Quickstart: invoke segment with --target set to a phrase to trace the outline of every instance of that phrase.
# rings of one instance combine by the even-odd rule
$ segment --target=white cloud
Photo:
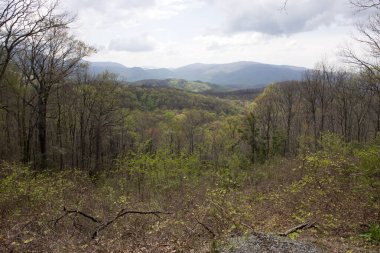
[[[103,24],[109,25],[117,23],[121,24],[133,22],[144,22],[148,19],[156,20],[167,19],[178,14],[181,11],[197,3],[197,0],[122,0],[66,0],[63,5],[70,10],[79,14],[80,17],[87,16],[96,22],[97,21],[101,20]]]
[[[194,39],[194,42],[198,43],[204,48],[210,50],[222,50],[228,48],[243,48],[241,47],[256,45],[264,43],[266,42],[268,36],[258,33],[238,33],[240,34],[227,35],[223,34],[215,35],[209,35],[199,36]]]
[[[130,66],[143,66],[174,67],[196,62],[217,63],[247,60],[268,63],[295,65],[311,67],[322,56],[336,51],[337,46],[343,41],[349,39],[349,33],[356,19],[369,13],[358,13],[348,4],[349,0],[288,0],[287,11],[280,11],[283,0],[61,0],[67,7],[78,14],[76,25],[76,34],[79,38],[92,45],[96,45],[100,49],[98,54],[93,56],[92,60],[115,61]]]
[[[64,3],[67,7],[73,10],[77,10],[92,9],[102,12],[112,9],[116,9],[123,10],[121,9],[141,8],[153,5],[155,4],[156,0],[106,0],[108,1],[102,0],[66,0]]]
[[[347,23],[352,24],[352,18],[354,11],[348,0],[289,0],[287,6],[286,10],[281,10],[284,1],[274,0],[237,0],[233,1],[229,0],[202,0],[220,9],[225,15],[225,31],[231,33],[252,31],[275,35],[286,34],[291,34],[314,30],[322,26],[327,26],[339,23]]]
[[[156,44],[153,38],[149,36],[145,35],[139,35],[141,36],[127,37],[121,37],[111,40],[108,48],[109,50],[118,51],[139,52],[153,51],[155,48]]]

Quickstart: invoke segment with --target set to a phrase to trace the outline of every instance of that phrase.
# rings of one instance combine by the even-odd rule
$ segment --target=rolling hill
[[[107,70],[118,75],[123,80],[130,82],[153,79],[165,80],[166,79],[182,79],[192,81],[211,83],[237,89],[261,87],[273,82],[277,82],[289,80],[300,80],[306,68],[283,65],[275,65],[252,62],[238,62],[223,64],[205,64],[197,63],[174,69],[163,68],[155,69],[151,69],[136,67],[128,68],[121,64],[110,62],[89,62],[89,69],[91,73],[98,74]]]

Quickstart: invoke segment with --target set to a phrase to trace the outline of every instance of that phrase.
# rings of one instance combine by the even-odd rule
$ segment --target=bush
[[[380,225],[378,224],[374,224],[370,226],[369,230],[361,235],[363,237],[368,241],[375,244],[380,244]]]

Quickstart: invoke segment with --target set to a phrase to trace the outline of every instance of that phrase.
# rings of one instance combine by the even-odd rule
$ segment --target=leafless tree
[[[285,153],[291,152],[291,133],[294,123],[294,118],[296,114],[297,110],[299,110],[300,94],[300,83],[296,81],[288,81],[278,85],[277,100],[279,110],[281,115],[283,119],[283,123],[285,127],[286,137],[286,146]]]
[[[347,63],[360,67],[361,75],[364,76],[367,81],[364,83],[368,89],[372,90],[377,98],[380,98],[380,13],[377,11],[380,10],[380,0],[352,0],[351,3],[360,10],[367,9],[376,9],[375,13],[369,16],[366,22],[358,25],[358,35],[355,39],[362,47],[362,54],[358,54],[351,47],[342,51]],[[379,109],[375,111],[380,111],[380,107]]]
[[[282,7],[281,6],[280,10],[286,11],[287,6],[288,2],[288,0],[284,0]]]
[[[47,154],[46,127],[46,123],[48,99],[54,86],[62,82],[65,78],[69,76],[83,57],[88,55],[92,50],[82,42],[77,40],[68,34],[68,28],[64,27],[55,27],[29,37],[24,41],[22,50],[18,55],[17,63],[30,84],[36,92],[37,96],[37,124],[39,147],[41,158],[41,162],[40,166],[42,169],[46,167]]]
[[[347,63],[351,64],[360,68],[365,73],[371,77],[376,84],[379,80],[379,65],[380,53],[380,13],[376,12],[369,16],[366,22],[358,24],[357,27],[358,34],[354,38],[361,46],[362,51],[359,53],[351,48],[345,48],[343,51],[343,55]],[[380,9],[380,1],[376,0],[351,0],[350,2],[355,6],[360,9],[367,8],[371,8]]]
[[[379,9],[380,7],[380,1],[378,0],[350,0],[350,3],[358,8],[363,9],[375,8]]]
[[[36,35],[44,33],[50,29],[55,28],[64,27],[73,21],[73,17],[71,17],[65,13],[58,13],[58,0],[53,1],[45,0],[2,0],[0,3],[0,81],[2,80],[8,65],[22,43],[23,43],[29,38]]]

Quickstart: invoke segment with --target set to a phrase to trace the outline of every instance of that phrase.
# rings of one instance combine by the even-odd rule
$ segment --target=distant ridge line
[[[195,63],[176,68],[153,68],[131,67],[127,67],[119,63],[113,62],[89,62],[89,71],[93,74],[98,74],[107,71],[117,74],[120,79],[130,82],[155,79],[159,80],[172,79],[182,79],[190,81],[198,81],[210,83],[222,86],[241,88],[250,88],[261,87],[274,82],[279,82],[293,80],[301,80],[303,74],[307,69],[302,67],[286,65],[277,65],[246,61],[240,61],[231,63],[215,64]]]

